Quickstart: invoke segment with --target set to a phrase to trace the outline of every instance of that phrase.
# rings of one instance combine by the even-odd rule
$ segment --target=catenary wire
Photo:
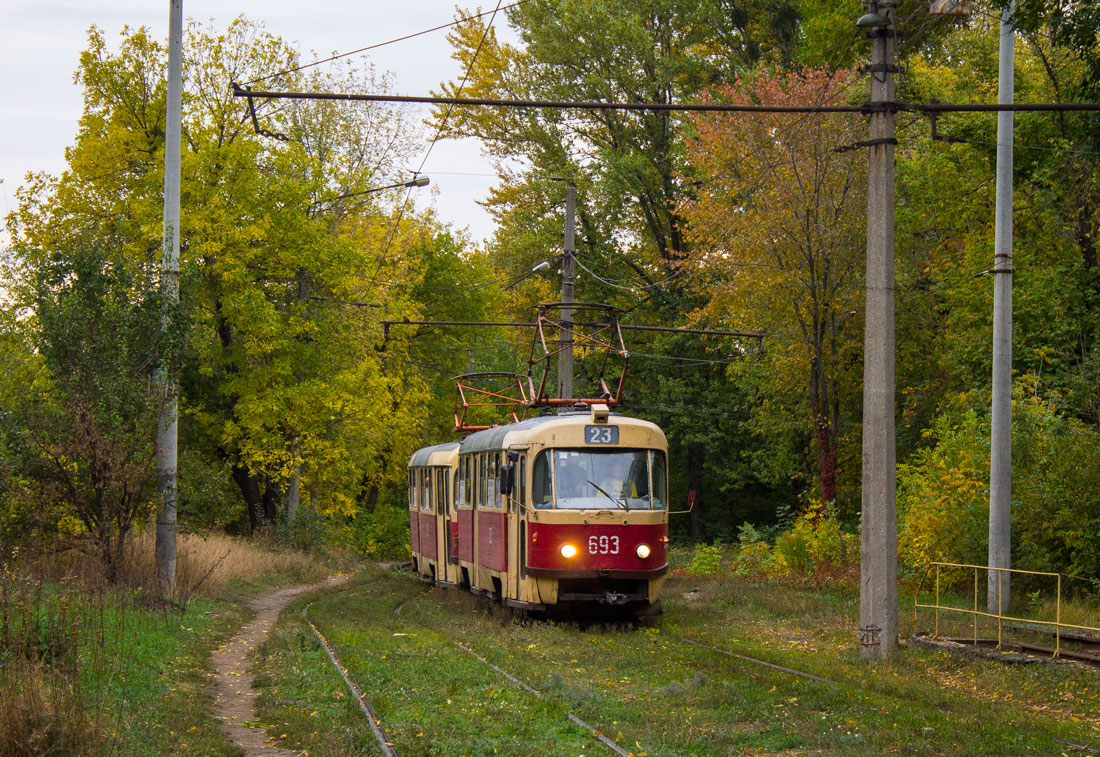
[[[405,41],[434,32],[453,27],[465,22],[475,20],[487,15],[495,14],[498,10],[507,10],[519,6],[531,0],[519,0],[506,6],[499,6],[492,11],[487,11],[457,19],[451,22],[375,44],[344,53],[337,54],[330,57],[261,77],[245,82],[243,86],[261,82],[311,67],[399,42]]]
[[[373,284],[387,259],[394,239],[408,205],[412,189],[411,187],[406,190],[396,219],[388,235],[372,280]],[[464,73],[461,81],[456,91],[456,96],[460,95],[474,67],[495,20],[496,15],[501,9],[503,0],[498,0],[496,7],[492,13],[483,31],[477,47]],[[440,138],[445,128],[450,115],[454,108],[452,103],[443,116],[418,168],[414,173],[414,177],[421,173],[435,145]]]

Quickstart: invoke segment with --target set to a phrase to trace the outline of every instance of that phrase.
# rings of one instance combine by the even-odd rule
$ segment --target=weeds
[[[326,567],[308,555],[272,549],[222,536],[180,535],[175,588],[166,596],[157,589],[152,535],[139,535],[126,544],[124,568],[117,584],[106,581],[96,557],[58,543],[52,551],[31,555],[14,551],[0,557],[0,727],[0,755],[49,754],[156,754],[177,734],[187,733],[191,748],[202,754],[231,753],[216,723],[206,716],[207,659],[212,639],[235,628],[245,610],[226,596],[239,587],[314,580],[327,573]]]
[[[716,544],[699,544],[695,548],[688,570],[694,576],[713,576],[718,574],[722,561],[722,551],[720,546]]]

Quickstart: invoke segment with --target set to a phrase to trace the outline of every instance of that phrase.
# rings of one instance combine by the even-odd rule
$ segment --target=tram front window
[[[649,509],[654,506],[650,497],[649,450],[560,450],[553,450],[555,506],[560,509]],[[663,504],[659,500],[655,507],[662,508]]]

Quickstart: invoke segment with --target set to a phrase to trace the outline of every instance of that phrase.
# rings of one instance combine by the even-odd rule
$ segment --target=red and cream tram
[[[667,441],[660,428],[649,422],[611,414],[605,405],[594,405],[591,410],[534,418],[473,433],[462,441],[422,448],[409,461],[410,534],[414,568],[427,579],[492,596],[510,606],[532,610],[591,608],[600,605],[617,607],[638,616],[660,612],[659,591],[667,571]]]

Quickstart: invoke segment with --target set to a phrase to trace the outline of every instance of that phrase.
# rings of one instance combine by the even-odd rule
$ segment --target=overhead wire
[[[245,82],[243,86],[246,86],[300,71],[314,66],[333,61],[425,35],[434,32],[453,27],[465,22],[475,20],[487,15],[494,15],[500,10],[507,10],[531,1],[529,0],[518,0],[506,6],[499,6],[492,11],[487,11],[457,19],[451,22],[375,44],[370,45],[348,52],[335,55]]]
[[[684,267],[664,279],[650,283],[628,285],[618,284],[599,275],[586,266],[575,254],[573,257],[575,263],[583,270],[594,278],[608,286],[627,291],[633,291],[650,289],[661,286],[674,279],[682,275],[687,270]]]
[[[745,356],[741,355],[736,358],[724,359],[684,358],[678,356],[651,354],[632,351],[629,353],[631,358],[635,357],[681,363],[686,367],[721,365],[733,364],[739,361]]]
[[[383,265],[387,260],[388,255],[397,231],[407,208],[412,189],[408,188],[405,192],[397,217],[391,228],[371,281],[374,285]],[[503,0],[498,0],[497,4],[484,28],[477,47],[467,66],[456,92],[456,96],[460,95],[475,65],[489,33],[492,29],[497,13],[501,10]],[[414,177],[419,176],[423,169],[434,147],[442,135],[450,115],[453,111],[453,103],[444,114],[418,168],[414,173]]]
[[[831,71],[829,78],[811,105],[806,109],[799,111],[802,115],[785,129],[785,133],[789,134],[800,128],[812,110],[820,107],[827,93],[827,88],[841,69],[838,65],[850,51],[858,38],[859,30],[856,30],[848,40],[843,50],[834,51],[825,67]],[[596,279],[610,287],[626,291],[647,290],[654,289],[684,275],[687,271],[686,267],[682,267],[677,271],[661,281],[655,282],[645,282],[634,285],[614,282],[597,274],[582,263],[578,256],[573,256],[577,265]],[[837,93],[837,99],[844,98],[853,87],[863,84],[855,79]],[[630,312],[643,304],[648,298],[637,303],[626,312]],[[782,108],[777,108],[771,112],[788,112]],[[759,185],[750,189],[750,194],[754,194]],[[697,185],[704,185],[711,182],[699,181]],[[767,106],[755,106],[762,108]]]

